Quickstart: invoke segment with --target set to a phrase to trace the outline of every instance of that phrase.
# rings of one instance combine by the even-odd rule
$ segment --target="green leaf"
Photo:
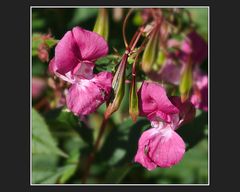
[[[120,167],[115,167],[110,169],[107,174],[104,182],[107,183],[112,183],[117,184],[121,183],[121,182],[127,174],[128,174],[132,167],[127,165],[126,166]]]
[[[47,66],[42,62],[38,59],[37,58],[33,58],[32,63],[32,76],[41,76],[41,77],[45,76],[46,72],[46,70]]]
[[[33,154],[32,157],[32,183],[37,184],[41,183],[48,178],[55,174],[57,169],[57,165],[59,157],[58,155],[50,154]],[[51,183],[55,183],[55,181],[54,181]]]
[[[143,24],[143,20],[141,15],[141,11],[137,11],[133,18],[133,24],[137,26],[139,26]]]
[[[57,147],[57,143],[52,136],[49,130],[47,125],[44,120],[42,116],[33,108],[32,111],[32,150],[33,154],[55,154],[60,155],[64,157],[67,157],[67,154],[66,154],[61,150]]]
[[[106,56],[101,58],[97,60],[95,64],[96,64],[94,69],[96,73],[98,73],[102,71],[114,71],[114,69],[115,69],[117,65],[120,61],[121,58],[119,56],[113,55],[108,55]]]
[[[48,38],[50,39],[46,39],[45,42],[48,46],[50,48],[51,48],[56,45],[56,44],[60,41],[53,38]]]
[[[136,152],[137,148],[138,141],[140,137],[142,130],[146,129],[149,125],[149,121],[145,118],[139,117],[135,124],[130,118],[129,118],[124,121],[119,125],[115,127],[111,131],[106,138],[100,151],[98,154],[97,158],[99,158],[95,161],[102,162],[106,162],[111,166],[119,166],[132,161]]]
[[[206,132],[207,127],[208,129],[208,113],[203,111],[197,110],[197,113],[195,119],[191,122],[179,128],[177,131],[181,136],[185,142],[187,146],[187,149],[191,149],[192,148],[196,145],[203,139],[207,137]]]
[[[69,25],[70,27],[72,26],[79,25],[80,23],[85,21],[97,15],[98,11],[98,9],[94,8],[79,8],[78,10],[77,8],[74,14],[73,18],[70,23]]]
[[[205,40],[208,40],[208,8],[188,8],[187,10],[190,12],[193,22],[196,24],[197,30],[202,36]]]
[[[63,167],[65,167],[65,169],[59,180],[60,183],[66,183],[66,181],[67,181],[73,176],[77,169],[79,161],[79,157],[80,155],[79,150],[74,150],[72,154],[70,156],[67,161],[67,164]]]
[[[45,25],[46,23],[44,19],[40,18],[39,18],[38,14],[37,14],[33,12],[32,15],[32,29],[33,31],[36,30],[42,29]]]
[[[54,39],[54,38],[49,36],[46,34],[37,33],[33,33],[32,36],[32,57],[37,56],[38,52],[38,49],[40,45],[45,44],[48,48],[52,48],[54,46],[58,43],[58,40]]]

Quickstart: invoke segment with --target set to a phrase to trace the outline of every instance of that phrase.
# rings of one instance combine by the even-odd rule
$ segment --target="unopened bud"
[[[133,121],[136,122],[137,118],[139,115],[138,100],[137,90],[135,76],[133,76],[132,82],[130,90],[129,101],[129,113]]]
[[[99,34],[100,35],[107,41],[109,32],[109,24],[108,13],[106,9],[104,8],[100,8],[102,9],[99,9],[98,17],[97,18],[93,31]]]
[[[190,63],[188,63],[185,68],[181,77],[179,89],[180,90],[181,98],[183,102],[188,98],[190,90],[191,90],[192,86],[192,64]]]
[[[119,22],[122,18],[123,16],[123,8],[114,8],[113,11],[113,18],[115,22]]]
[[[149,73],[152,69],[153,65],[157,60],[158,55],[159,51],[159,30],[155,29],[154,29],[153,33],[150,36],[150,38],[147,44],[143,54],[142,61],[142,68],[145,73]]]
[[[128,56],[128,54],[124,54],[122,58],[118,68],[115,74],[112,82],[112,86],[113,90],[111,96],[110,95],[110,100],[108,103],[107,110],[106,108],[105,115],[105,119],[109,118],[111,115],[113,113],[118,110],[119,107],[123,98],[125,90],[125,75],[126,67]]]

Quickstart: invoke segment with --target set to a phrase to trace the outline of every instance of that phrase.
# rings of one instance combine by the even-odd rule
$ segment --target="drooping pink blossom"
[[[201,72],[197,71],[194,75],[195,81],[194,79],[193,92],[191,96],[191,101],[196,108],[201,109],[205,111],[208,111],[208,75],[204,74]]]
[[[49,71],[53,73],[62,79],[72,84],[67,94],[66,99],[67,107],[73,112],[77,115],[86,115],[93,112],[106,100],[110,93],[111,89],[112,74],[109,72],[104,72],[97,74],[93,74],[94,63],[99,57],[105,56],[108,52],[108,46],[106,41],[99,35],[97,33],[86,30],[79,27],[75,27],[70,31],[68,31],[58,43],[55,49],[55,56],[50,62],[49,67]]]
[[[151,122],[151,128],[146,131],[144,131],[139,140],[138,145],[138,149],[134,160],[149,170],[153,170],[157,167],[170,167],[180,162],[185,152],[185,144],[182,138],[174,131],[180,126],[190,121],[194,118],[195,114],[195,109],[190,101],[188,100],[183,103],[179,97],[172,97],[168,98],[165,91],[163,87],[156,83],[144,82],[139,92],[139,99],[141,106],[140,108],[141,114],[147,116]],[[167,116],[169,118],[161,118]],[[166,114],[162,116],[163,112]],[[161,113],[157,112],[161,111]]]
[[[172,57],[179,60],[184,62],[188,61],[189,57],[191,56],[192,61],[196,66],[196,64],[200,64],[207,58],[208,54],[208,46],[205,40],[195,31],[191,31],[191,32],[187,34],[186,38],[182,39],[184,40],[169,39],[168,44],[167,42],[168,48],[174,48],[175,50],[169,55]]]

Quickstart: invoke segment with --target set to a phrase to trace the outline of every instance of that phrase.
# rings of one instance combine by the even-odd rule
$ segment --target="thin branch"
[[[127,21],[129,17],[133,11],[135,9],[130,9],[124,20],[123,25],[122,31],[124,42],[126,48],[128,48],[128,44],[125,32],[126,32],[126,27]]]

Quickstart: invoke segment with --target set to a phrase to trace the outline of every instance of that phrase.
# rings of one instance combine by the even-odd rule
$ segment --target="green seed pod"
[[[106,41],[108,40],[109,28],[109,22],[107,9],[103,8],[102,8],[100,9],[99,10],[98,16],[93,30],[93,31],[97,33],[103,37]]]
[[[143,53],[142,62],[142,68],[145,73],[149,73],[152,69],[153,65],[157,60],[159,51],[159,32],[156,28],[155,30],[150,36],[150,38]]]
[[[124,54],[122,58],[118,68],[114,76],[112,83],[112,87],[113,89],[110,100],[108,104],[107,108],[105,112],[105,117],[106,119],[110,117],[112,113],[113,113],[118,110],[123,98],[125,90],[125,75],[126,67],[128,56],[128,54]]]
[[[133,76],[133,77],[130,90],[129,101],[129,113],[133,121],[136,122],[137,118],[139,115],[138,100],[137,90],[135,76]]]
[[[188,98],[190,90],[191,90],[192,86],[192,66],[190,62],[186,67],[181,77],[179,89],[181,96],[182,100],[184,101]]]

